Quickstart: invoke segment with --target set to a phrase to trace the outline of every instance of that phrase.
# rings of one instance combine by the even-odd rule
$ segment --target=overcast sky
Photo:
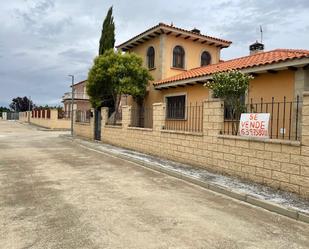
[[[77,81],[85,79],[93,59],[97,53],[102,22],[109,7],[113,4],[116,29],[116,44],[122,43],[133,36],[161,22],[169,24],[173,22],[175,26],[187,29],[199,28],[203,34],[219,37],[233,41],[232,47],[223,50],[222,57],[228,59],[248,54],[248,46],[260,37],[259,30],[259,25],[263,25],[264,33],[264,42],[267,50],[278,48],[296,48],[309,49],[309,0],[208,0],[183,1],[179,0],[138,0],[130,1],[120,0],[114,1],[102,0],[1,0],[0,5],[0,105],[8,105],[13,97],[20,96],[31,96],[36,104],[60,104],[62,94],[69,90],[70,80],[67,74],[74,74]]]

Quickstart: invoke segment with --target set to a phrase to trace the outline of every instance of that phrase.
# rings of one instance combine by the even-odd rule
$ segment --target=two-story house
[[[147,95],[145,98],[145,106],[149,106],[156,102],[165,102],[168,108],[179,105],[184,106],[190,103],[200,102],[210,97],[209,91],[204,85],[211,77],[213,73],[235,69],[251,74],[255,77],[251,81],[247,96],[247,100],[259,101],[262,97],[264,101],[272,101],[273,99],[283,101],[284,96],[288,100],[293,100],[305,90],[309,90],[309,50],[300,50],[280,49],[264,52],[264,45],[257,42],[250,46],[250,54],[247,56],[226,61],[221,60],[220,56],[222,48],[227,48],[231,45],[231,41],[221,39],[201,34],[199,29],[187,30],[160,23],[159,24],[147,30],[116,47],[124,52],[133,52],[141,56],[144,60],[144,66],[147,67],[153,76],[154,81],[149,84]]]
[[[133,52],[141,56],[144,60],[144,66],[148,68],[154,79],[154,82],[159,82],[170,77],[178,75],[194,68],[220,63],[220,57],[221,49],[229,47],[232,42],[204,35],[203,36],[197,28],[189,31],[161,23],[156,26],[149,29],[116,47],[122,51]],[[205,98],[205,94],[207,94],[207,90],[200,84],[190,88],[178,87],[168,88],[156,90],[154,84],[149,84],[147,95],[145,99],[145,105],[148,106],[156,102],[166,101],[170,103],[177,101],[195,102]]]

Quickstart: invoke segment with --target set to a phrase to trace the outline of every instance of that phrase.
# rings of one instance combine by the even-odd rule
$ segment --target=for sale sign
[[[239,132],[240,136],[251,137],[269,138],[269,134],[268,130],[270,114],[268,113],[242,113],[241,116],[239,128]]]

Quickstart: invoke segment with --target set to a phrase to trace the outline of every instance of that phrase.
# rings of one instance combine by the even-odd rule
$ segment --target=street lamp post
[[[30,119],[31,105],[31,96],[29,96],[28,109],[28,123],[30,123]]]
[[[71,92],[71,116],[70,114],[71,118],[71,135],[73,138],[73,130],[74,116],[73,111],[74,113],[74,75],[67,75],[72,78],[71,89],[72,87]]]

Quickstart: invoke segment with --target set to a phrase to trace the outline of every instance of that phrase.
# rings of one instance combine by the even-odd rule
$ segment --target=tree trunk
[[[119,108],[121,101],[121,95],[116,95],[115,100],[115,111],[113,119],[113,124],[115,125],[117,121],[117,117],[119,116]]]

